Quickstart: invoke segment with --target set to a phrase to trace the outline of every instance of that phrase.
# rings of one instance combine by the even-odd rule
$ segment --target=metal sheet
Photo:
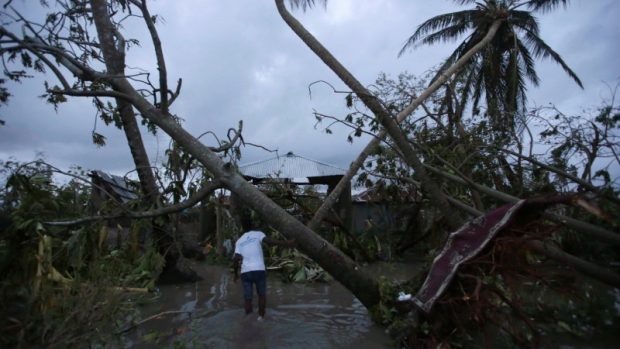
[[[240,166],[240,170],[243,175],[247,177],[258,178],[306,178],[315,177],[338,176],[344,175],[346,171],[340,168],[314,160],[299,156],[290,152],[285,155]]]

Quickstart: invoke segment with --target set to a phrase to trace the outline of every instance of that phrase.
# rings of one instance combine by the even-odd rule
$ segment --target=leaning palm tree
[[[438,78],[444,71],[484,37],[492,23],[498,18],[502,18],[503,22],[490,45],[477,53],[458,77],[462,87],[459,99],[463,104],[471,100],[473,113],[478,114],[481,97],[485,97],[488,117],[494,130],[508,131],[521,121],[526,101],[526,79],[536,87],[539,83],[539,78],[534,67],[534,58],[549,58],[561,66],[564,70],[579,86],[583,88],[581,81],[558,54],[540,38],[538,22],[533,13],[550,11],[561,5],[567,6],[568,0],[453,0],[460,5],[475,4],[474,9],[444,14],[432,18],[421,24],[409,38],[399,53],[399,57],[408,50],[419,45],[456,40],[464,34],[469,33],[440,67],[433,81]]]

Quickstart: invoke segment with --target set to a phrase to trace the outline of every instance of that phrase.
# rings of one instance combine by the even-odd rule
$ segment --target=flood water
[[[196,283],[160,286],[156,300],[141,307],[138,319],[145,319],[157,314],[161,315],[130,330],[109,348],[208,348],[212,349],[229,348],[353,348],[357,349],[384,348],[395,348],[384,329],[374,324],[362,304],[347,290],[334,280],[328,283],[288,283],[281,281],[277,272],[268,272],[267,293],[267,313],[264,320],[257,321],[256,296],[254,300],[254,313],[248,316],[244,315],[241,281],[234,282],[228,267],[197,263],[192,266],[204,279]],[[543,339],[543,347],[556,348],[615,348],[620,338],[617,331],[601,328],[585,338],[578,338],[567,335],[557,335]],[[383,275],[391,281],[405,281],[420,271],[421,264],[379,263],[365,268],[373,275]],[[620,291],[615,291],[617,319],[620,319]]]
[[[243,309],[242,288],[240,280],[235,283],[227,267],[198,264],[194,267],[204,279],[194,284],[170,285],[159,287],[160,296],[156,301],[141,308],[141,318],[168,311],[182,311],[186,313],[172,313],[147,322],[130,331],[123,340],[125,348],[150,348],[155,347],[174,348],[389,348],[393,346],[383,328],[373,324],[364,306],[347,290],[337,282],[300,284],[282,282],[276,272],[268,272],[267,293],[267,312],[264,320],[257,321],[257,301],[255,296],[253,314],[245,316]],[[414,271],[410,266],[400,268],[402,278]]]

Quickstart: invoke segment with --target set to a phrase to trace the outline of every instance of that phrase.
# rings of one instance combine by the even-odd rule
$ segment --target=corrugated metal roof
[[[109,186],[119,198],[123,202],[134,200],[138,198],[138,194],[129,188],[128,184],[123,177],[118,176],[109,174],[99,170],[95,170],[90,174],[94,177],[97,177],[104,182],[109,184]]]
[[[260,178],[302,178],[332,176],[340,176],[344,175],[346,171],[337,167],[299,156],[290,152],[283,156],[277,156],[273,158],[244,165],[239,168],[242,174],[247,177]]]

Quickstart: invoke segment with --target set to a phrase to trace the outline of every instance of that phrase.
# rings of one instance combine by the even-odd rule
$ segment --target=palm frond
[[[483,93],[486,88],[484,86],[484,71],[482,67],[482,63],[476,63],[477,66],[474,72],[472,72],[473,81],[473,85],[471,87],[474,93],[472,97],[473,99],[472,104],[472,108],[474,111],[478,110],[479,103]]]
[[[505,86],[506,90],[505,95],[505,110],[514,113],[525,109],[526,97],[526,85],[524,79],[524,72],[523,68],[527,68],[523,66],[524,62],[519,52],[515,50],[509,56],[505,72],[504,71],[505,79]]]
[[[471,46],[471,34],[468,39],[463,41],[450,55],[443,63],[429,83],[429,85],[435,82],[439,78],[441,74],[451,66],[460,58],[467,52],[467,48]],[[476,60],[476,56],[472,57],[472,62]]]
[[[528,81],[537,86],[540,80],[535,69],[535,60],[541,58],[549,58],[558,63],[579,86],[583,87],[581,81],[556,52],[551,49],[539,36],[540,26],[537,18],[532,14],[536,11],[546,12],[569,3],[569,0],[452,0],[459,5],[473,5],[475,9],[450,13],[434,17],[420,25],[399,52],[399,57],[408,49],[419,45],[434,44],[459,38],[471,29],[471,33],[451,54],[442,64],[430,83],[435,82],[448,67],[452,65],[485,36],[494,18],[507,12],[508,16],[501,25],[491,42],[475,55],[457,75],[461,90],[459,92],[460,104],[478,112],[481,101],[484,98],[491,125],[501,132],[512,131],[522,123],[526,104]]]
[[[466,22],[463,22],[440,30],[434,33],[428,35],[422,39],[418,45],[424,44],[431,45],[437,42],[442,41],[446,42],[455,40],[462,34],[470,28],[470,24]]]
[[[476,63],[467,66],[462,73],[465,77],[465,81],[463,84],[459,104],[460,102],[460,111],[465,110],[466,105],[469,100],[470,95],[473,90],[473,86],[474,80],[476,73]]]
[[[566,8],[570,0],[529,0],[526,4],[527,7],[533,11],[540,11],[544,13],[549,12],[561,5]]]
[[[508,95],[511,99],[506,101],[512,106],[505,109],[511,113],[510,120],[510,127],[520,133],[526,124],[526,119],[525,115],[527,99],[527,86],[524,80],[523,61],[520,55],[515,54],[515,59],[516,67],[513,68],[511,85],[512,83],[510,94]]]
[[[517,40],[517,45],[525,70],[526,76],[527,74],[528,79],[534,86],[538,86],[540,81],[538,76],[534,68],[534,61],[529,51],[526,47],[521,40]]]
[[[460,5],[473,4],[477,2],[477,0],[454,0],[452,1]]]
[[[463,25],[463,23],[471,22],[472,16],[476,11],[474,10],[465,10],[436,16],[426,21],[417,27],[416,31],[410,36],[398,55],[400,56],[409,48],[413,48],[420,39],[429,34],[445,28],[457,25]]]
[[[500,104],[504,100],[503,96],[505,95],[506,85],[503,80],[504,76],[503,72],[506,70],[503,67],[504,64],[503,53],[491,46],[485,50],[485,56],[483,61],[482,59],[481,71],[483,75],[483,79],[485,98],[487,106],[487,111],[492,118],[497,118],[500,111]]]
[[[519,66],[518,61],[518,57],[517,53],[513,50],[509,54],[505,70],[503,73],[506,86],[506,102],[511,103],[516,97],[519,79],[522,73]]]
[[[325,7],[327,3],[327,0],[288,0],[291,7],[293,9],[301,8],[303,12],[304,11],[313,7],[317,4],[321,4]]]
[[[560,55],[556,52],[541,39],[536,35],[532,32],[526,31],[526,38],[527,44],[532,48],[534,57],[548,58],[551,59],[561,66],[566,73],[583,89],[583,85],[581,81],[574,71],[573,72],[563,60]]]
[[[530,31],[538,35],[539,31],[539,23],[536,17],[532,16],[530,11],[518,11],[516,10],[511,12],[509,21],[512,26],[515,26],[523,30]]]

